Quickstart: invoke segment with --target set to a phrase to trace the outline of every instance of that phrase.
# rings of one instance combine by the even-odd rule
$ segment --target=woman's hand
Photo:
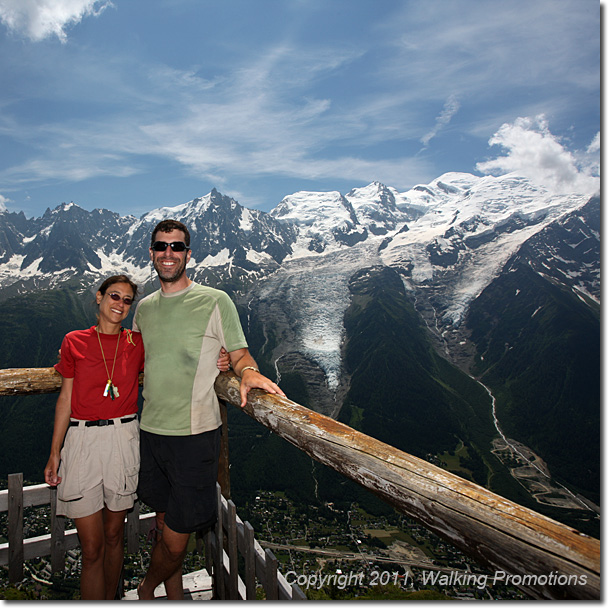
[[[53,487],[57,486],[61,481],[61,477],[58,476],[58,472],[60,461],[59,456],[51,455],[44,470],[45,482],[49,485]]]
[[[221,371],[228,371],[230,368],[230,358],[228,352],[223,348],[221,348],[219,356],[217,362],[217,368]]]
[[[62,377],[62,386],[56,403],[53,435],[51,445],[50,456],[44,471],[45,482],[51,486],[56,487],[61,481],[61,477],[58,476],[58,472],[60,463],[61,448],[69,426],[71,413],[71,401],[74,378],[68,378]]]

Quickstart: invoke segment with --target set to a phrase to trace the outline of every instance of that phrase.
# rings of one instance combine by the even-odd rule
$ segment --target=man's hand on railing
[[[279,388],[279,386],[256,370],[255,371],[247,367],[247,370],[242,370],[241,385],[240,383],[241,408],[245,407],[247,400],[247,396],[250,389],[258,388],[264,390],[269,393],[286,397],[285,393]]]

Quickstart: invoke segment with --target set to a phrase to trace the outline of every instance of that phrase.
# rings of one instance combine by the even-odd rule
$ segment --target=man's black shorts
[[[157,512],[165,512],[165,524],[178,533],[189,533],[207,528],[213,525],[217,519],[216,490],[221,431],[220,427],[215,430],[191,436],[166,436],[154,434],[141,430],[140,435],[141,462],[138,489],[137,493],[140,500]]]

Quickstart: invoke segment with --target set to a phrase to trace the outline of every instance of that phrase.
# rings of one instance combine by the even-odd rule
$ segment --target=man
[[[216,520],[215,490],[217,478],[221,420],[218,402],[214,389],[219,351],[224,347],[229,354],[233,370],[241,377],[240,394],[242,408],[246,404],[248,391],[254,387],[285,396],[277,385],[259,373],[256,363],[249,352],[235,306],[225,292],[193,283],[185,273],[191,255],[189,231],[185,225],[173,220],[164,220],[157,225],[152,234],[150,256],[161,283],[161,289],[142,300],[136,309],[133,327],[142,333],[145,351],[144,404],[141,419],[141,463],[138,493],[141,500],[156,511],[157,537],[148,572],[138,588],[139,599],[154,599],[154,589],[164,581],[168,599],[183,599],[182,566],[190,533],[210,527]]]

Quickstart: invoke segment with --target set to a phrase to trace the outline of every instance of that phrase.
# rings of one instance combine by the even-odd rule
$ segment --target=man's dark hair
[[[174,230],[178,230],[182,231],[185,235],[185,243],[188,249],[190,247],[190,234],[187,227],[182,223],[178,221],[171,219],[167,219],[158,223],[152,233],[151,242],[151,247],[157,239],[156,238],[157,233],[160,232],[168,233]]]

